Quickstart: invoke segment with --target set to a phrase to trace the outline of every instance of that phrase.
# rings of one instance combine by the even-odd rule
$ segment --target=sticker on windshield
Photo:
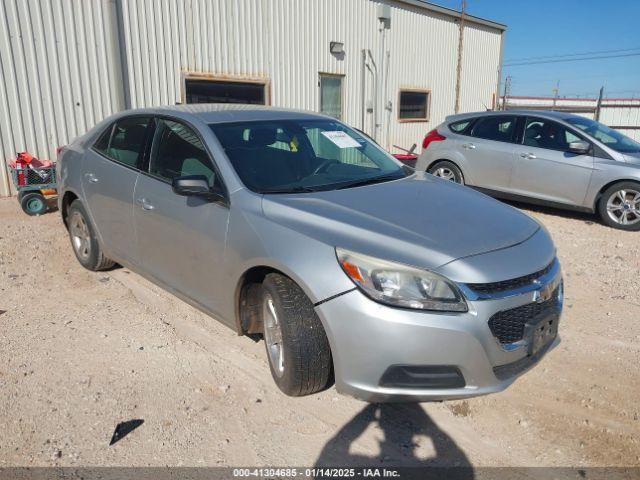
[[[347,148],[358,148],[362,145],[359,143],[345,132],[343,131],[323,131],[322,134],[323,135],[337,146],[342,149]]]

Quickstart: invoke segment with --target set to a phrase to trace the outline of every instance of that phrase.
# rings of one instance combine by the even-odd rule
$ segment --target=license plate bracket
[[[557,337],[558,331],[559,315],[555,314],[551,314],[546,316],[537,322],[525,325],[525,338],[527,338],[528,350],[528,356],[534,356],[551,343]]]

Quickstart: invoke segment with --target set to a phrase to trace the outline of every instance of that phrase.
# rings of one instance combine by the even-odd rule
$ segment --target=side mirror
[[[172,182],[172,189],[175,194],[183,196],[195,196],[205,198],[211,201],[217,201],[224,200],[224,195],[220,190],[209,188],[209,182],[206,176],[202,175],[193,175],[174,178]]]
[[[590,145],[588,142],[582,141],[574,141],[569,144],[569,151],[573,153],[580,154],[587,154],[590,150]]]

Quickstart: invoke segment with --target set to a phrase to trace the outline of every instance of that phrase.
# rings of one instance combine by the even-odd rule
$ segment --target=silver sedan
[[[415,168],[446,179],[471,186],[499,198],[510,199],[599,214],[605,224],[619,229],[640,231],[640,144],[601,123],[579,116],[565,113],[526,110],[518,111],[472,113],[448,117],[442,124],[427,134],[423,141],[423,149]]]
[[[338,390],[369,401],[415,401],[460,398],[501,391],[535,363],[558,341],[558,327],[563,299],[562,275],[551,237],[540,224],[515,209],[465,187],[422,173],[413,173],[357,131],[332,118],[313,113],[244,106],[202,105],[128,111],[112,116],[62,150],[58,163],[59,206],[77,259],[86,269],[99,270],[123,264],[227,325],[238,334],[264,339],[269,366],[276,385],[288,395],[305,395],[325,389],[334,378]]]

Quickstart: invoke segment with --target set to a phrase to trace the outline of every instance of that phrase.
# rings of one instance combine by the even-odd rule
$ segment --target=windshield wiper
[[[278,189],[266,189],[260,190],[260,194],[277,194],[298,193],[305,193],[316,192],[320,190],[320,188],[317,188],[305,186],[296,186],[294,187]]]
[[[407,178],[402,175],[395,174],[391,175],[385,175],[374,177],[367,178],[355,181],[337,185],[336,189],[343,189],[367,185],[405,178]]]

